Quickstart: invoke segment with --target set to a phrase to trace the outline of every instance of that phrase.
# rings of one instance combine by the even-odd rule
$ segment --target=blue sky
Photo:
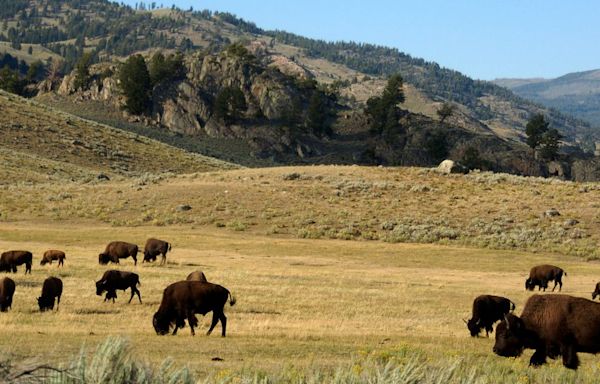
[[[372,43],[395,47],[413,56],[437,62],[443,66],[458,70],[472,77],[487,80],[503,77],[555,77],[571,72],[600,68],[600,52],[597,48],[600,41],[600,1],[590,0],[424,0],[417,1],[389,0],[263,0],[259,1],[241,0],[157,0],[157,4],[176,5],[182,8],[207,9],[231,12],[266,29],[281,29],[309,37],[330,40],[347,40]],[[127,0],[127,4],[133,5],[137,1]]]

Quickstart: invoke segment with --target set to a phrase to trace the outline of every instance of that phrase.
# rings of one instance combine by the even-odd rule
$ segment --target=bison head
[[[47,262],[47,260],[46,259],[42,259],[40,263],[41,266],[42,264],[42,266],[46,264]]]
[[[100,297],[105,290],[105,281],[101,280],[96,282],[96,294]]]
[[[535,280],[531,278],[528,278],[525,283],[525,286],[526,290],[533,291],[535,287]]]
[[[495,343],[493,348],[493,352],[500,356],[507,357],[515,357],[520,356],[524,349],[525,337],[525,329],[523,321],[518,317],[511,314],[507,314],[497,327],[496,332]]]
[[[107,254],[105,253],[100,253],[99,256],[99,264],[105,265],[108,264],[109,260],[109,258]]]
[[[42,312],[53,309],[54,305],[54,298],[52,297],[46,297],[42,296],[37,299],[40,311]]]
[[[155,330],[158,335],[165,335],[169,333],[170,327],[170,320],[163,314],[159,312],[156,312],[153,317],[153,325]]]
[[[474,337],[478,336],[479,333],[481,329],[481,326],[478,325],[478,321],[473,320],[475,319],[471,319],[467,321],[466,320],[467,327],[470,332],[471,336]]]
[[[600,295],[600,291],[598,287],[597,286],[595,290],[592,294],[592,298],[593,300],[598,296]]]

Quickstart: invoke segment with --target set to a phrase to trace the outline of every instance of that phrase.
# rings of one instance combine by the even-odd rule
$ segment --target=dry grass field
[[[23,223],[0,224],[1,249],[27,248],[37,257],[32,276],[25,276],[22,269],[14,276],[17,287],[12,311],[2,314],[0,348],[18,357],[40,356],[54,363],[61,363],[77,354],[83,344],[91,350],[108,336],[121,335],[130,340],[136,357],[157,364],[170,355],[178,365],[186,365],[201,375],[234,375],[250,370],[273,374],[292,368],[302,372],[316,367],[326,370],[371,359],[403,363],[415,359],[436,366],[461,361],[467,368],[478,367],[478,375],[530,375],[533,379],[566,374],[557,361],[542,369],[527,369],[529,353],[519,359],[504,359],[491,354],[492,339],[470,337],[461,319],[469,316],[471,300],[480,293],[507,295],[516,303],[518,313],[529,293],[524,291],[523,283],[530,265],[546,262],[562,265],[569,274],[565,281],[565,293],[588,296],[600,274],[600,265],[565,256],[442,246],[332,240],[282,239],[239,233],[222,232],[212,228],[194,229],[184,226],[119,228],[84,223],[62,224]],[[209,280],[224,285],[236,295],[239,303],[226,309],[229,322],[227,338],[218,337],[220,329],[208,338],[201,333],[192,338],[187,327],[176,336],[156,336],[151,325],[151,318],[159,304],[163,288],[198,268],[205,271]],[[134,301],[127,305],[128,294],[120,293],[116,304],[106,303],[95,294],[94,283],[107,267],[97,265],[97,256],[107,240],[120,239],[141,243],[149,236],[163,237],[173,242],[174,248],[167,267],[144,264],[134,267],[132,260],[125,260],[118,268],[140,273],[143,304]],[[39,294],[43,279],[50,275],[61,277],[66,285],[59,312],[39,314],[35,299]],[[65,268],[38,266],[40,253],[49,248],[62,248],[68,253]],[[583,354],[583,366],[578,374],[580,379],[600,368],[597,358]],[[201,324],[205,331],[210,320],[209,316]],[[222,362],[211,361],[213,357],[223,358]]]
[[[75,358],[83,345],[89,354],[109,336],[123,336],[131,343],[133,356],[156,366],[170,356],[178,367],[187,365],[197,377],[210,382],[260,382],[264,377],[274,382],[322,382],[331,375],[331,382],[367,382],[377,376],[380,382],[540,382],[595,382],[600,369],[598,358],[581,354],[583,365],[576,374],[563,369],[559,361],[539,369],[527,368],[530,351],[518,359],[502,359],[491,352],[493,338],[471,338],[461,319],[469,317],[473,297],[485,293],[504,295],[516,302],[518,314],[530,293],[524,291],[524,281],[531,265],[553,262],[567,270],[564,293],[589,297],[600,276],[600,265],[595,262],[599,211],[597,185],[474,173],[466,176],[443,176],[426,169],[346,167],[329,166],[231,170],[182,175],[166,174],[116,178],[110,182],[10,183],[0,187],[0,249],[30,249],[36,258],[32,275],[25,276],[22,269],[12,276],[18,284],[12,311],[0,315],[0,348],[17,358],[36,356],[60,365]],[[165,287],[196,269],[204,270],[209,280],[223,285],[234,293],[239,303],[226,309],[229,336],[221,339],[219,325],[212,336],[190,336],[188,327],[175,336],[156,336],[150,323]],[[94,283],[107,268],[97,264],[97,255],[108,241],[117,239],[142,244],[150,236],[166,239],[175,245],[166,267],[124,261],[118,268],[140,273],[143,304],[126,302],[129,294],[120,292],[117,304],[105,303],[95,293]],[[58,313],[38,313],[36,303],[43,279],[51,274],[63,278],[66,290]],[[51,248],[67,251],[66,268],[38,266],[42,251]],[[545,210],[555,207],[561,216],[544,217]],[[180,204],[190,204],[190,211],[178,211]],[[422,378],[433,372],[438,375],[428,381]],[[201,322],[205,331],[210,315]]]

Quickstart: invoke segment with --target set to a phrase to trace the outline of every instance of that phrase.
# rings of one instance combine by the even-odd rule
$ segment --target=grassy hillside
[[[600,188],[596,185],[486,173],[472,173],[466,176],[443,176],[427,169],[317,166],[307,167],[219,171],[189,175],[160,177],[141,177],[94,186],[77,183],[68,183],[61,186],[60,192],[47,185],[24,186],[17,189],[8,186],[0,196],[0,208],[4,220],[17,221],[23,218],[66,221],[95,220],[116,226],[164,225],[190,225],[196,227],[220,228],[225,233],[246,232],[255,234],[320,239],[377,240],[388,242],[414,242],[465,245],[497,249],[519,249],[535,251],[557,251],[592,259],[600,256],[598,252],[600,206],[598,202]],[[557,209],[560,216],[546,216],[545,211]],[[192,210],[180,212],[177,206],[188,204]]]
[[[162,143],[70,115],[31,101],[0,91],[0,157],[3,161],[0,170],[0,183],[7,184],[13,180],[22,181],[40,181],[90,178],[101,172],[124,175],[141,175],[145,173],[189,173],[236,168],[231,164],[211,158],[189,153]]]

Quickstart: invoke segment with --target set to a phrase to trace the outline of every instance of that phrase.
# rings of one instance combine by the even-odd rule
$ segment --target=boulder
[[[437,168],[437,171],[444,174],[464,174],[468,173],[468,168],[467,168],[461,164],[452,160],[446,159],[439,164]]]

